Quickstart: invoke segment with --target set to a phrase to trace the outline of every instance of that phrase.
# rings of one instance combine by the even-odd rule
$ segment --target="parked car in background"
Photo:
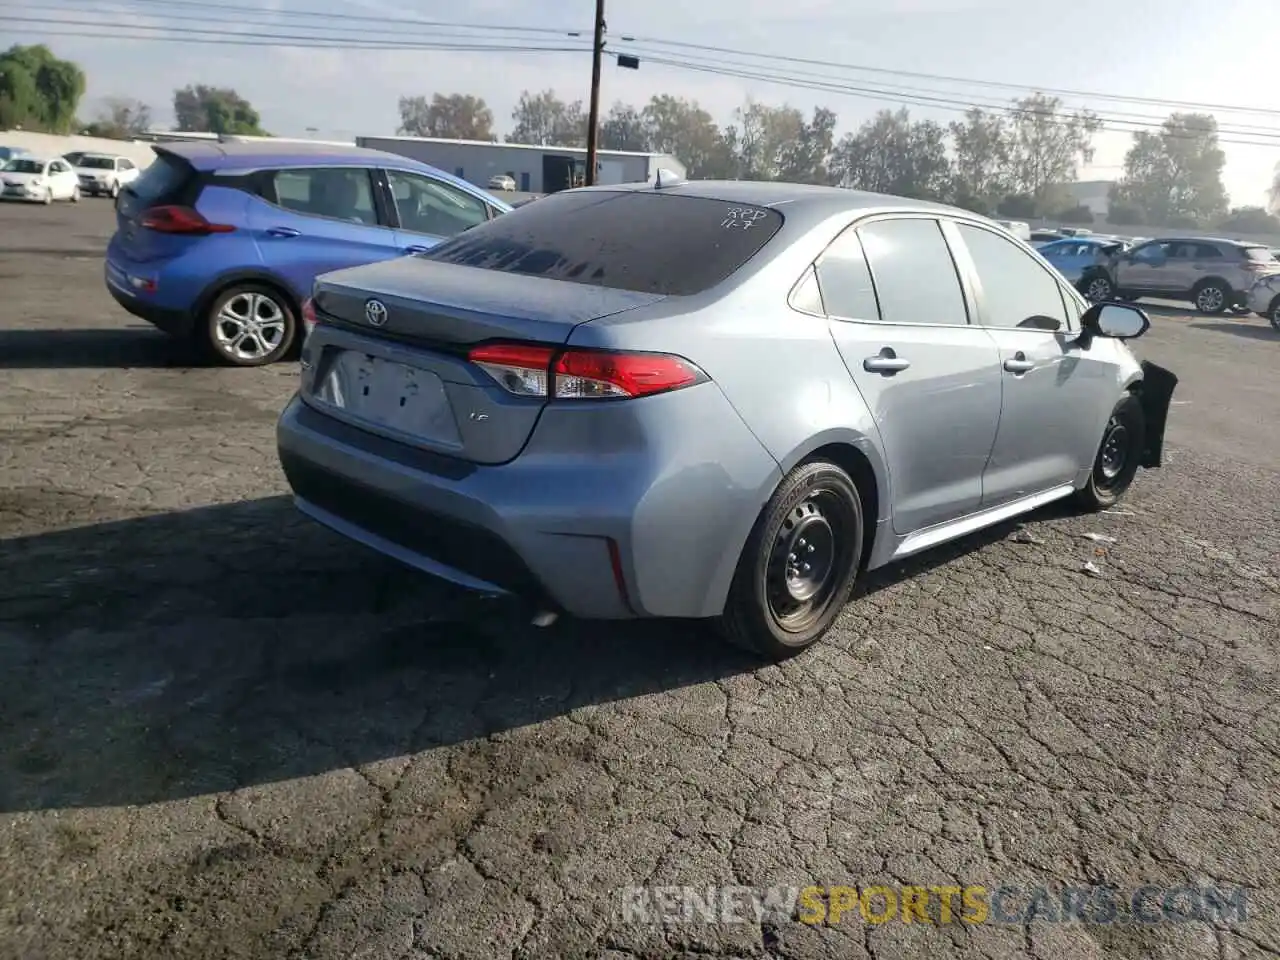
[[[1267,246],[1213,238],[1162,238],[1137,245],[1113,255],[1104,263],[1087,269],[1081,282],[1089,297],[1095,300],[1123,299],[1134,300],[1144,297],[1189,301],[1203,314],[1217,315],[1230,309],[1247,310],[1250,291],[1258,279],[1280,272],[1280,262],[1275,261]]]
[[[1031,230],[1029,224],[1021,221],[1003,220],[998,220],[997,223],[1002,227],[1023,241],[1030,242],[1031,238]]]
[[[47,158],[24,155],[9,159],[0,170],[0,183],[3,189],[0,195],[3,199],[50,204],[58,200],[78,201],[80,197],[79,183],[71,166],[62,158]]]
[[[1108,297],[1097,297],[1081,283],[1084,273],[1091,268],[1106,264],[1111,256],[1123,250],[1123,244],[1114,240],[1091,237],[1079,238],[1062,238],[1038,247],[1038,253],[1090,300],[1097,301]]]
[[[77,166],[81,158],[86,155],[87,151],[73,151],[62,155],[62,159],[66,160],[73,168]]]
[[[489,179],[488,186],[490,190],[512,191],[516,191],[516,181],[511,175],[497,175]]]
[[[1267,319],[1276,330],[1280,332],[1280,273],[1273,273],[1258,280],[1249,291],[1246,303],[1249,310]]]
[[[0,146],[0,166],[13,158],[31,155],[29,150],[20,147],[6,146]]]
[[[712,617],[731,640],[775,660],[789,657],[820,639],[839,615],[859,574],[1065,497],[1097,510],[1118,502],[1141,466],[1158,466],[1174,375],[1136,360],[1121,340],[1144,333],[1149,320],[1133,306],[1088,303],[1039,257],[990,221],[951,207],[835,188],[761,182],[666,182],[560,191],[468,231],[420,256],[329,273],[317,278],[312,306],[317,320],[304,345],[300,389],[277,423],[278,454],[301,511],[363,545],[475,590],[527,594],[549,609],[591,618]]]
[[[244,366],[267,364],[285,356],[298,339],[302,306],[318,273],[426,251],[444,239],[505,213],[510,206],[460,179],[406,157],[361,148],[303,144],[195,142],[154,145],[155,159],[137,180],[123,187],[117,203],[117,229],[107,249],[105,279],[109,292],[126,310],[177,336],[193,339],[221,362]]]
[[[133,182],[139,177],[140,171],[134,162],[126,157],[97,153],[87,152],[82,154],[75,166],[82,193],[93,196],[108,196],[114,199],[124,187]]]
[[[1063,235],[1057,231],[1047,230],[1035,230],[1030,233],[1029,243],[1036,247],[1062,239]]]

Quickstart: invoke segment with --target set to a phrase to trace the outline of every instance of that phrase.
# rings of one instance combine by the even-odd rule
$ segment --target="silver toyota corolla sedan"
[[[416,256],[326,274],[315,285],[299,390],[278,421],[278,454],[301,511],[351,539],[435,575],[476,590],[528,596],[551,610],[589,618],[714,618],[730,639],[775,659],[791,656],[821,638],[839,614],[859,574],[1068,496],[1095,510],[1117,502],[1141,467],[1158,467],[1175,375],[1134,358],[1122,341],[1145,332],[1148,318],[1131,305],[1089,304],[1027,246],[990,221],[953,208],[840,189],[772,183],[679,182],[575,189],[546,197]]]

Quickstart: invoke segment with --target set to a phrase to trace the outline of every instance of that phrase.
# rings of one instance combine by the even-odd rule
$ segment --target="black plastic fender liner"
[[[1138,396],[1145,415],[1145,444],[1140,465],[1145,468],[1157,468],[1162,465],[1164,436],[1167,423],[1169,409],[1174,391],[1179,380],[1174,372],[1145,360],[1141,364],[1143,378]]]

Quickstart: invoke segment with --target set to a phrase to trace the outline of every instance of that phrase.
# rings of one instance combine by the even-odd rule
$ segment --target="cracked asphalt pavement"
[[[826,644],[786,665],[763,667],[688,625],[558,624],[542,631],[351,546],[294,513],[274,454],[273,421],[295,385],[293,365],[246,371],[194,367],[176,346],[116,308],[101,286],[101,255],[112,225],[109,202],[0,211],[0,958],[522,958],[715,956],[813,958],[1251,958],[1280,955],[1280,424],[1280,337],[1256,317],[1203,318],[1158,305],[1138,351],[1180,373],[1164,469],[1144,472],[1119,511],[1089,518],[1051,509],[870,577]],[[618,891],[628,885],[878,884],[1246,886],[1249,918],[1243,923],[864,924],[855,914],[840,924],[623,922]]]

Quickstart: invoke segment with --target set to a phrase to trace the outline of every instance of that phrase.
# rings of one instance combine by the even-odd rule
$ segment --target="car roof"
[[[430,165],[398,154],[354,146],[298,142],[275,143],[267,141],[231,142],[175,141],[152,145],[157,155],[166,153],[182,158],[198,171],[248,171],[262,167],[349,166],[364,166],[374,164],[391,169],[424,172],[473,193],[484,193],[468,182]],[[494,203],[504,203],[493,197]]]
[[[834,215],[859,212],[915,212],[956,215],[969,219],[985,219],[963,209],[938,203],[839,187],[766,181],[710,180],[678,180],[660,188],[648,183],[638,183],[578,188],[572,192],[598,191],[603,192],[651,192],[779,209],[787,220],[802,226],[818,223]]]
[[[92,151],[72,151],[69,153],[78,154],[82,159],[91,157],[105,159],[122,159],[121,155]]]

